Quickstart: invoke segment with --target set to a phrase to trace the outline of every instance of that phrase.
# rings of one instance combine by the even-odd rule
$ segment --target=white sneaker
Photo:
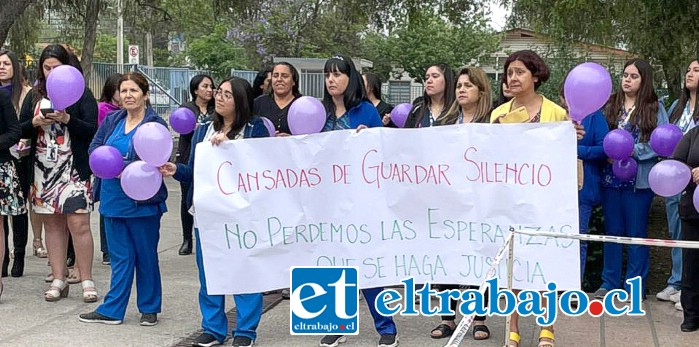
[[[678,292],[670,296],[670,300],[675,303],[681,302],[680,301],[681,293],[681,289],[680,291],[676,291]]]
[[[678,303],[674,303],[676,304],[674,305],[676,310],[681,311],[683,311],[683,308],[680,302],[676,302]]]
[[[661,301],[672,301],[671,296],[680,292],[672,286],[668,286],[660,292],[656,294],[656,298]]]

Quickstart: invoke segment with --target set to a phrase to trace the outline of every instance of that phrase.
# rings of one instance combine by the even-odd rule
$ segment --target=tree
[[[224,27],[218,26],[212,33],[195,39],[189,44],[189,48],[187,53],[191,61],[196,68],[210,70],[216,78],[224,78],[230,75],[230,70],[246,68],[248,66],[243,48],[226,39],[226,31]]]
[[[660,67],[661,75],[669,90],[671,97],[676,97],[679,93],[684,69],[689,62],[699,54],[699,23],[696,19],[699,15],[699,2],[693,1],[684,2],[680,5],[672,0],[648,0],[630,1],[612,0],[608,1],[588,0],[554,1],[538,0],[502,0],[513,10],[512,25],[527,26],[550,35],[560,41],[581,41],[625,48],[654,65]],[[590,17],[591,12],[595,16],[594,20],[582,20]]]
[[[422,82],[428,65],[436,63],[446,63],[455,68],[465,65],[472,65],[480,60],[489,58],[489,54],[495,51],[498,46],[498,39],[496,34],[489,30],[483,17],[475,15],[470,17],[470,20],[458,24],[446,22],[436,14],[424,15],[420,20],[395,30],[389,38],[388,53],[396,65],[402,67],[410,76],[418,81]]]
[[[7,39],[10,30],[15,22],[23,13],[29,6],[36,2],[36,0],[16,0],[12,1],[4,1],[2,5],[2,11],[0,11],[0,46],[2,46]]]

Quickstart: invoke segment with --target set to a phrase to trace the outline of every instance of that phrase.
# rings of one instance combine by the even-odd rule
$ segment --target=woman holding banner
[[[658,162],[658,157],[649,144],[651,133],[659,125],[668,123],[668,117],[654,90],[652,66],[644,60],[633,59],[626,62],[621,82],[621,89],[610,97],[604,109],[605,116],[610,129],[623,129],[631,133],[635,143],[632,156],[639,165],[635,177],[626,182],[619,179],[612,173],[611,164],[605,166],[602,178],[602,202],[606,235],[647,238],[647,226],[652,201],[655,194],[650,188],[649,175],[652,166]],[[595,293],[595,297],[603,298],[609,290],[624,288],[629,292],[629,285],[622,279],[622,244],[604,243],[604,265],[602,275],[602,285]],[[629,245],[625,279],[641,276],[643,285],[642,293],[645,298],[645,284],[649,269],[649,246]]]
[[[254,100],[253,113],[255,116],[268,118],[273,124],[276,130],[276,136],[288,136],[292,133],[289,128],[287,116],[291,106],[296,99],[302,96],[299,89],[299,74],[296,68],[288,62],[279,62],[274,65],[271,74],[271,85],[272,93],[261,95]]]
[[[487,123],[492,103],[491,82],[483,70],[475,67],[464,67],[457,73],[455,91],[456,99],[445,114],[435,121],[437,125],[445,125],[475,123]],[[452,335],[456,326],[456,315],[451,316],[442,316],[440,324],[432,330],[430,336],[435,339],[448,337]],[[486,316],[476,316],[474,320],[473,334],[474,340],[484,340],[490,338],[490,331],[485,324]],[[458,284],[441,284],[436,286],[438,291],[454,289],[460,289]],[[458,300],[450,300],[450,308],[456,312],[458,304]],[[487,295],[485,304],[487,306]]]
[[[454,74],[451,68],[446,64],[435,64],[428,67],[424,79],[425,86],[422,98],[414,104],[405,123],[405,128],[414,128],[429,127],[435,124],[436,120],[443,117],[454,101]]]
[[[200,125],[195,131],[192,141],[191,150],[188,163],[167,163],[159,168],[164,177],[172,177],[181,182],[186,182],[191,185],[187,195],[187,206],[189,211],[194,214],[193,197],[194,164],[197,144],[206,141],[216,146],[227,140],[240,140],[244,138],[257,138],[270,136],[261,118],[253,118],[251,107],[253,103],[252,88],[248,82],[236,77],[222,81],[215,93],[215,112],[211,121]],[[195,218],[196,254],[196,261],[199,272],[200,289],[199,294],[199,304],[202,316],[202,334],[195,339],[193,346],[210,346],[223,343],[228,331],[228,324],[225,312],[225,295],[211,295],[207,293],[206,276],[203,260],[200,237]],[[237,309],[237,325],[233,335],[233,346],[253,346],[256,336],[256,331],[262,312],[263,297],[261,293],[233,295]]]
[[[699,121],[699,108],[697,102],[697,95],[699,87],[699,61],[695,60],[689,64],[685,77],[685,84],[679,99],[674,102],[670,107],[668,113],[670,122],[676,125],[686,134],[690,130],[696,126],[696,122]],[[663,290],[655,295],[660,301],[674,301],[677,309],[683,309],[679,301],[682,284],[682,248],[672,248],[672,264],[671,275],[667,281],[668,286]],[[666,212],[670,237],[674,240],[681,240],[681,224],[678,210],[678,206],[682,193],[666,198]]]
[[[371,127],[382,127],[382,121],[377,110],[367,99],[361,76],[356,69],[354,63],[348,56],[338,55],[326,61],[324,69],[325,79],[325,89],[323,101],[327,114],[326,123],[322,132],[349,129],[357,129],[357,131]],[[398,345],[397,329],[392,318],[380,315],[375,308],[375,300],[378,294],[383,291],[383,287],[362,289],[362,293],[367,303],[377,331],[380,335],[378,347],[394,347]],[[320,347],[334,347],[345,341],[346,337],[342,335],[326,335],[320,342]]]
[[[98,323],[114,325],[122,323],[128,304],[135,271],[138,296],[137,301],[138,309],[141,314],[140,326],[155,326],[158,322],[157,315],[161,310],[162,290],[157,248],[160,234],[160,225],[162,214],[166,212],[167,189],[162,183],[159,190],[151,199],[144,201],[137,201],[128,196],[123,190],[120,178],[97,180],[95,191],[100,197],[100,214],[105,217],[105,226],[112,271],[110,289],[103,302],[95,311],[79,315],[79,321],[87,323]],[[141,73],[129,72],[121,78],[118,88],[123,109],[109,114],[100,127],[89,148],[91,153],[100,146],[107,145],[114,147],[119,151],[126,164],[139,160],[133,144],[133,137],[141,125],[154,122],[167,126],[165,122],[148,104],[149,90],[148,83]]]
[[[534,123],[555,122],[568,120],[567,111],[537,92],[538,88],[549,79],[550,70],[541,57],[531,50],[513,52],[507,59],[504,67],[508,86],[513,97],[511,100],[501,105],[492,111],[490,117],[490,123],[498,123],[509,113],[513,110],[522,107],[526,110],[527,118],[522,122]],[[518,326],[518,315],[515,311],[511,318],[509,332],[507,347],[519,346],[520,338]],[[539,347],[554,347],[553,325],[548,327],[542,327],[539,337]],[[578,139],[582,138],[584,132],[580,126],[576,126]]]
[[[47,79],[55,67],[71,64],[70,54],[63,46],[54,44],[46,47],[40,56],[37,84],[24,101],[20,114],[23,138],[31,138],[32,145],[29,157],[31,170],[29,180],[32,184],[30,196],[33,211],[43,220],[46,232],[46,240],[52,274],[51,285],[44,295],[45,301],[57,301],[68,295],[67,272],[66,264],[69,231],[75,246],[76,260],[82,282],[84,302],[97,302],[97,292],[92,278],[93,242],[89,220],[92,204],[91,171],[88,162],[88,148],[97,128],[97,102],[89,89],[85,88],[81,97],[77,102],[63,110],[54,110],[47,92]],[[75,86],[63,86],[68,89]]]

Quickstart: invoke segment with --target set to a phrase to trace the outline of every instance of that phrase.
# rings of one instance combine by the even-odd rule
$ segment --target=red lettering
[[[224,165],[229,164],[227,165],[232,166],[232,163],[229,161],[227,161],[222,163],[219,167],[217,171],[217,184],[220,191],[225,195],[230,195],[236,193],[234,192],[229,192],[225,191],[222,185],[221,178],[221,169],[222,171]]]
[[[481,171],[479,165],[474,161],[469,159],[468,155],[469,151],[473,150],[474,154],[478,150],[474,147],[468,147],[464,153],[464,160],[472,164],[475,168],[477,172],[477,176],[473,178],[467,175],[466,179],[472,182],[479,180],[481,176]]]

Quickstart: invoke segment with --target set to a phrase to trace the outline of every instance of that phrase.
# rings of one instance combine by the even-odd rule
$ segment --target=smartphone
[[[46,115],[50,113],[54,113],[55,112],[54,109],[50,108],[41,108],[40,111],[45,118],[46,116]]]

